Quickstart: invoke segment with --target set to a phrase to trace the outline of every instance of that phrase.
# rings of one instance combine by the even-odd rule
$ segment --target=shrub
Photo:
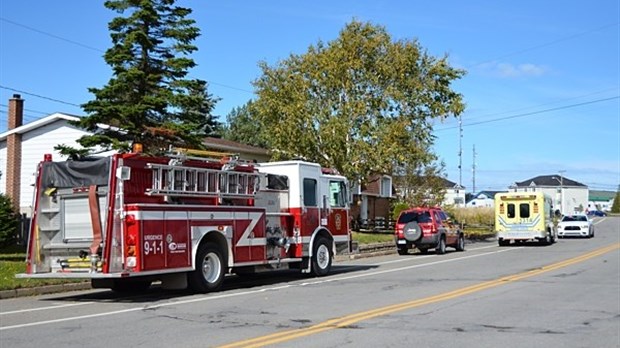
[[[3,194],[0,194],[0,247],[4,247],[15,244],[17,239],[18,227],[18,214],[13,206],[11,199],[7,196]]]
[[[398,217],[401,211],[402,211],[409,208],[409,206],[407,203],[403,202],[398,202],[394,204],[392,210],[392,219],[394,220],[398,219]]]

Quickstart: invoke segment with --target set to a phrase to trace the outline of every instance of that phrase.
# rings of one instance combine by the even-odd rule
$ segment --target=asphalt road
[[[323,278],[309,278],[290,271],[265,274],[248,278],[228,277],[223,290],[205,296],[184,292],[168,292],[155,288],[143,296],[123,297],[109,291],[100,290],[0,300],[0,347],[207,347],[218,346],[241,347],[448,347],[620,347],[620,218],[598,218],[596,222],[596,234],[594,239],[562,239],[552,246],[534,245],[499,247],[494,243],[468,244],[465,252],[450,251],[445,255],[393,255],[337,262],[331,275]]]

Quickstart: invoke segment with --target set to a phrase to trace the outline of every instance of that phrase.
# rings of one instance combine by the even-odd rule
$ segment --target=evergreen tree
[[[105,7],[122,15],[113,19],[109,24],[113,46],[106,51],[104,59],[112,68],[113,76],[103,88],[89,88],[96,98],[82,105],[88,115],[74,124],[95,134],[81,137],[77,142],[86,149],[78,150],[62,145],[56,147],[64,153],[74,155],[84,154],[94,147],[127,151],[133,142],[142,142],[145,152],[155,153],[170,144],[198,148],[202,147],[204,137],[211,134],[217,127],[217,120],[210,114],[217,100],[207,91],[207,81],[187,78],[188,71],[197,64],[188,56],[198,48],[191,43],[200,35],[194,20],[187,18],[192,10],[174,5],[175,0],[109,0],[104,3]],[[109,126],[102,130],[101,124]]]

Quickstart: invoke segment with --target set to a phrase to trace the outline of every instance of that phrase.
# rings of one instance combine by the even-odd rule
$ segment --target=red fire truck
[[[154,157],[139,153],[116,154],[109,157],[72,161],[54,162],[49,154],[38,166],[34,198],[34,207],[28,244],[26,273],[17,276],[24,278],[88,278],[94,288],[110,288],[117,291],[138,291],[148,288],[153,281],[161,281],[162,288],[171,289],[190,288],[198,292],[208,292],[218,289],[228,273],[244,274],[266,270],[294,268],[320,277],[330,271],[334,254],[348,249],[350,237],[348,226],[349,202],[346,179],[313,163],[294,161],[262,163],[244,163],[229,156],[222,159],[204,157],[204,152],[176,151],[166,156]]]

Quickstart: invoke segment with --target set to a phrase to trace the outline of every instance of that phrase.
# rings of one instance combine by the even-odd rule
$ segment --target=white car
[[[585,237],[590,238],[594,237],[594,226],[591,219],[585,214],[575,214],[571,215],[567,215],[563,216],[561,220],[558,224],[558,237]]]

